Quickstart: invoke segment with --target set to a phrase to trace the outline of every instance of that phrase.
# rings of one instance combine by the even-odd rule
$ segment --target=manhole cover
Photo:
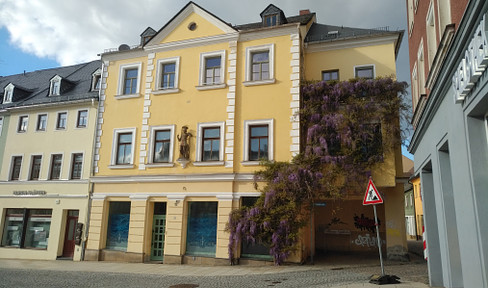
[[[178,285],[173,285],[168,288],[192,288],[199,287],[199,285],[197,284],[176,284]]]

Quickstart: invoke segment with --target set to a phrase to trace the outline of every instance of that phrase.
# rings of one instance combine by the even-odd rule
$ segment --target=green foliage
[[[301,92],[303,103],[300,113],[302,137],[301,153],[294,157],[291,162],[262,162],[263,169],[255,173],[255,183],[266,183],[261,190],[261,196],[253,207],[244,207],[231,212],[227,228],[230,233],[229,256],[232,260],[242,238],[254,243],[258,241],[270,244],[270,253],[274,258],[275,264],[279,265],[293,252],[300,237],[299,230],[307,224],[314,199],[337,198],[354,189],[366,181],[372,168],[383,161],[384,155],[393,151],[401,142],[399,119],[407,109],[402,103],[402,96],[406,94],[407,83],[397,82],[390,78],[379,78],[374,80],[357,79],[341,82],[319,82],[302,85]]]

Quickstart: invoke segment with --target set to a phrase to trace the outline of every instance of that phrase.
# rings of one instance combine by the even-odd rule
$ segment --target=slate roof
[[[102,66],[100,60],[96,60],[91,62],[75,65],[35,71],[21,74],[0,77],[0,109],[5,109],[35,105],[51,104],[92,99],[98,100],[98,91],[91,91],[92,83],[92,74]],[[68,90],[64,91],[58,96],[49,96],[50,81],[55,75],[59,75],[64,79],[68,80],[70,84]],[[3,104],[4,89],[10,82],[16,87],[14,93],[14,99],[12,103]],[[21,91],[16,89],[19,88],[23,90],[21,99],[15,97],[16,93]]]
[[[375,29],[351,28],[351,27],[338,26],[313,23],[308,32],[305,38],[305,42],[309,43],[314,42],[330,41],[346,39],[362,37],[385,34],[395,34],[399,32],[395,32],[389,31],[388,27],[384,27]]]
[[[310,14],[294,16],[290,17],[286,17],[287,23],[299,23],[302,25],[304,25],[311,21],[315,15],[315,13],[310,13]],[[263,28],[263,23],[261,20],[260,22],[250,23],[249,24],[235,25],[234,28],[241,31],[255,29]],[[270,27],[265,27],[268,28]]]

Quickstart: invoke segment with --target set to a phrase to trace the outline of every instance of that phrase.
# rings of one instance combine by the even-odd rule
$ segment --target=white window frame
[[[70,155],[69,171],[68,178],[69,180],[80,181],[78,180],[83,180],[83,174],[85,162],[85,158],[86,154],[85,155],[84,151],[72,151],[71,150]],[[76,154],[82,154],[82,159],[80,179],[74,179],[72,178],[74,159],[74,155]]]
[[[175,125],[160,125],[158,126],[152,126],[150,129],[150,138],[148,158],[147,162],[146,167],[173,167],[174,165],[173,161],[174,151],[175,128]],[[167,163],[158,163],[160,162],[155,163],[153,162],[154,150],[154,143],[157,131],[161,131],[162,130],[170,130],[170,138],[169,157]]]
[[[356,71],[357,69],[366,68],[372,67],[373,73],[373,77],[371,79],[375,79],[376,77],[376,69],[375,64],[365,64],[363,65],[358,65],[354,66],[354,70],[353,71],[354,78],[359,78],[356,75]],[[364,79],[368,79],[370,78],[362,78]]]
[[[22,179],[22,174],[23,166],[24,158],[25,160],[24,154],[15,154],[11,155],[9,168],[8,177],[8,181],[21,181]],[[13,172],[14,158],[17,157],[21,157],[21,163],[19,172],[19,176],[17,180],[12,180]]]
[[[142,72],[142,62],[137,62],[139,63],[135,63],[120,65],[119,69],[119,73],[118,86],[117,95],[115,95],[115,98],[118,99],[135,98],[140,97],[141,78]],[[138,72],[137,79],[136,93],[134,94],[124,94],[125,78],[125,71],[131,69],[133,69],[136,68]]]
[[[35,154],[31,154],[30,158],[30,162],[28,174],[28,181],[35,181],[44,180],[46,179],[41,179],[43,162],[44,161],[44,157],[43,153],[39,153]],[[34,157],[37,156],[41,156],[41,163],[39,167],[39,176],[37,180],[31,179],[32,175],[32,170],[34,163]]]
[[[59,152],[57,153],[54,152],[50,153],[48,170],[48,174],[47,176],[50,181],[57,181],[62,180],[62,176],[64,161],[64,154],[63,152]],[[52,172],[53,156],[55,155],[61,155],[61,163],[59,179],[51,179],[52,177]]]
[[[165,58],[157,60],[156,86],[154,91],[152,91],[154,95],[155,94],[161,94],[178,93],[179,91],[179,68],[180,58],[179,56],[177,57]],[[165,64],[169,64],[171,63],[175,63],[175,74],[174,87],[172,88],[168,88],[166,89],[162,88],[162,81],[163,67]]]
[[[13,94],[15,86],[11,83],[10,83],[5,87],[4,92],[3,104],[13,103],[12,102],[13,98]]]
[[[220,89],[226,87],[225,80],[225,73],[226,53],[225,49],[220,51],[200,53],[200,69],[199,86],[195,87],[199,90]],[[221,59],[220,72],[220,83],[206,84],[205,80],[206,78],[206,69],[205,60],[208,58],[219,57],[219,55]]]
[[[68,111],[58,111],[56,114],[56,120],[54,124],[55,124],[54,130],[57,131],[66,131],[68,128],[68,119],[69,115]],[[65,128],[58,128],[59,116],[59,115],[63,113],[67,114],[66,115],[66,123],[64,127]]]
[[[111,161],[109,167],[109,168],[114,169],[123,169],[132,168],[134,167],[135,147],[136,128],[121,128],[117,129],[114,129],[113,134],[113,138],[111,156]],[[131,157],[129,164],[116,164],[117,155],[118,143],[118,135],[124,133],[132,133]]]
[[[76,113],[76,121],[75,128],[78,129],[84,129],[88,128],[89,122],[89,113],[90,113],[88,108],[84,108],[86,109],[78,109]],[[80,114],[81,111],[85,111],[87,112],[86,119],[86,125],[84,126],[78,126],[79,122],[79,118]]]
[[[246,49],[246,55],[245,78],[245,82],[243,82],[243,86],[249,86],[258,85],[271,84],[275,83],[275,79],[274,68],[275,64],[274,57],[274,44],[266,44],[264,45],[248,47]],[[251,81],[252,77],[251,73],[252,71],[251,67],[252,63],[252,54],[256,52],[262,52],[267,50],[269,54],[269,79],[263,80]]]
[[[36,116],[36,124],[35,131],[38,132],[46,132],[47,130],[48,124],[48,120],[49,114],[45,112],[41,112],[43,113],[38,113]],[[41,115],[45,115],[46,117],[45,125],[44,130],[40,130],[39,127],[39,118]]]
[[[274,161],[274,119],[264,119],[262,120],[244,120],[244,127],[243,160],[244,161],[240,163],[244,166],[253,165],[259,165],[259,161],[249,161],[249,144],[250,130],[250,126],[261,125],[268,125],[268,161]]]
[[[92,80],[91,91],[99,91],[101,87],[102,83],[101,70],[99,67],[93,74],[92,72]],[[100,87],[97,89],[96,85],[97,81],[96,81],[98,77],[100,82]]]
[[[224,147],[225,137],[225,121],[221,122],[214,122],[198,123],[197,128],[196,150],[196,154],[195,161],[193,164],[195,166],[219,166],[224,165],[224,153],[225,145]],[[211,128],[213,127],[218,127],[220,130],[220,138],[219,157],[219,161],[202,161],[202,151],[203,142],[202,144],[203,138],[203,132],[204,128]]]
[[[29,115],[19,115],[16,129],[17,133],[26,133],[28,131],[29,121]],[[27,119],[26,124],[25,130],[20,130],[21,126],[21,122],[24,117]]]
[[[59,96],[61,92],[61,85],[62,77],[59,76],[59,75],[55,75],[50,81],[50,90],[49,95],[52,96]],[[58,86],[58,91],[54,91],[56,90],[54,89],[56,84],[60,86]]]

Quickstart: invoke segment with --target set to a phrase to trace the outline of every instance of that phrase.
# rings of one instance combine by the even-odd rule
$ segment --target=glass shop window
[[[49,237],[52,213],[52,209],[8,209],[5,218],[5,224],[2,239],[2,246],[7,247],[12,247],[38,249],[47,249]]]
[[[186,254],[189,255],[214,257],[216,250],[217,220],[217,214],[218,202],[189,202],[189,209],[187,231]]]
[[[242,241],[241,248],[241,258],[261,259],[264,260],[271,260],[272,258],[269,253],[270,249],[270,245],[268,244],[256,241],[256,242],[249,241],[244,238],[240,240]],[[241,197],[241,207],[252,207],[257,201],[260,197]]]
[[[115,250],[126,251],[128,242],[128,237],[130,217],[131,202],[110,202],[109,211],[109,218],[108,223],[106,245],[106,249]]]

